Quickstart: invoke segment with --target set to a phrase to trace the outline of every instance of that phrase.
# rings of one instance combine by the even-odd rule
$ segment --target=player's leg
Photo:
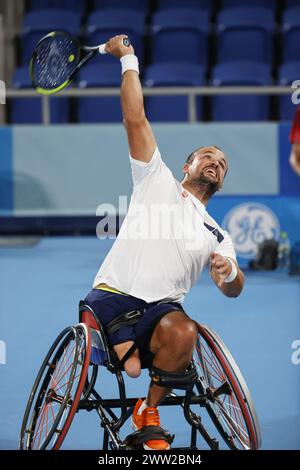
[[[152,354],[151,369],[155,368],[160,370],[165,377],[168,372],[186,376],[186,371],[191,362],[193,351],[197,338],[197,331],[195,323],[182,311],[174,310],[165,312],[159,319],[154,329],[150,328],[150,339],[147,346],[141,350],[141,356],[150,349]],[[169,388],[164,387],[151,383],[146,400],[141,399],[137,402],[133,411],[132,421],[134,428],[142,433],[144,438],[143,445],[145,449],[160,450],[166,450],[170,448],[171,439],[169,434],[161,428],[159,413],[157,407],[166,395],[170,392]],[[157,429],[160,435],[154,439],[152,434],[153,426]],[[153,312],[156,316],[161,308],[166,308],[166,306],[157,306],[157,310]],[[142,324],[138,336],[139,342],[143,328]],[[144,330],[145,343],[147,343],[147,337],[146,330]],[[151,316],[149,311],[145,320]]]
[[[140,361],[138,349],[136,349],[130,356],[126,361],[124,364],[124,368],[126,372],[129,376],[133,378],[137,378],[141,373],[141,361]],[[133,341],[128,341],[123,343],[115,345],[113,347],[120,361],[121,360],[122,360],[125,355],[134,343]]]
[[[191,362],[194,348],[197,340],[197,331],[196,324],[182,312],[176,311],[172,311],[165,315],[156,326],[152,335],[150,343],[150,349],[154,356],[152,365],[164,371],[180,373],[184,373]],[[150,386],[147,398],[147,405],[156,408],[170,390],[154,384]]]

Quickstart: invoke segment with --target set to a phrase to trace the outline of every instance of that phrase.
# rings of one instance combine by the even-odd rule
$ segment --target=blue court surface
[[[34,246],[0,247],[0,290],[1,294],[0,313],[0,339],[6,346],[6,365],[0,363],[0,449],[16,449],[24,410],[35,376],[43,358],[57,334],[66,326],[76,323],[78,318],[77,309],[78,302],[90,289],[94,276],[113,241],[101,241],[92,237],[70,238],[66,237],[58,238],[43,238]],[[300,339],[300,300],[299,277],[290,277],[284,272],[247,272],[244,293],[237,299],[226,299],[210,280],[208,273],[204,272],[203,276],[187,297],[184,304],[186,310],[194,319],[211,327],[219,334],[232,353],[242,372],[250,389],[261,424],[263,449],[300,449],[300,365],[292,363],[293,342]],[[100,449],[102,432],[96,412],[82,411],[76,415],[62,449]],[[162,425],[176,435],[174,446],[187,446],[189,427],[184,418],[180,407],[165,407],[160,410]],[[104,397],[117,397],[114,377],[101,367],[96,388]],[[149,382],[148,371],[144,371],[139,379],[126,379],[128,396],[145,396]],[[218,434],[211,425],[205,410],[201,409],[204,422],[217,438]],[[122,437],[131,432],[129,423],[122,428]],[[205,449],[206,445],[199,435],[198,446]]]

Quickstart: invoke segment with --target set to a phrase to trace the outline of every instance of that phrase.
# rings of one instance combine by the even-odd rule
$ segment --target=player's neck
[[[182,186],[189,192],[199,200],[200,200],[206,207],[212,195],[211,192],[210,187],[206,184],[204,183],[195,185],[187,181],[186,181],[182,183]]]

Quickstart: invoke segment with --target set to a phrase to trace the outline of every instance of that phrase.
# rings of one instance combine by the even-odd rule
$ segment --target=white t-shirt
[[[95,287],[100,283],[105,283],[123,292],[149,302],[161,300],[183,301],[185,295],[195,283],[213,252],[236,259],[236,255],[232,241],[227,232],[223,231],[206,210],[205,206],[195,197],[184,189],[162,160],[157,147],[150,161],[146,163],[130,158],[134,188],[127,214],[120,229],[118,236],[96,275],[93,286]]]

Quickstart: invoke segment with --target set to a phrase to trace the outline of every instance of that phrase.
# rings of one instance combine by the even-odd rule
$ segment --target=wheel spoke
[[[210,376],[214,377],[217,381],[220,381],[219,377],[218,377],[211,372],[209,372]],[[210,380],[210,384],[211,386],[211,382]]]
[[[240,426],[230,415],[227,410],[223,408],[221,409],[220,405],[217,400],[215,403],[220,407],[220,410],[225,421],[226,421],[229,428],[236,436],[240,442],[240,439],[239,432],[236,431],[236,428],[242,432],[247,440],[248,442],[248,435]]]
[[[42,436],[43,430],[45,419],[46,412],[47,406],[47,404],[45,404],[45,407],[43,411],[43,416],[41,429],[38,443],[38,449],[40,448],[40,444]]]
[[[237,402],[236,398],[233,394],[232,398],[232,402],[235,404],[235,409],[238,410],[239,410],[238,414],[238,418],[240,423],[246,434],[247,433],[247,429],[244,425],[245,421],[244,421],[242,412],[240,407],[238,403]]]
[[[60,362],[56,363],[53,376],[53,380],[55,380],[59,373],[63,363],[64,356],[66,355],[71,343],[69,342],[67,346],[64,351],[63,355],[60,357],[59,361],[62,360],[60,364],[58,363]],[[54,383],[50,385],[53,387]]]
[[[224,373],[221,368],[220,370],[219,364],[215,361],[214,362],[214,357],[212,356],[213,352],[210,348],[210,355],[209,353],[205,347],[204,343],[203,345],[203,348],[206,353],[206,354],[211,361],[211,366],[219,376],[221,382],[225,380],[223,379],[226,379],[225,375],[224,377]]]
[[[201,349],[201,342],[199,339],[199,345],[196,345],[196,349],[197,357],[195,360],[198,365],[200,366],[203,371],[207,385],[209,383],[208,380],[208,372],[205,364],[203,362],[202,364],[203,357]],[[198,361],[199,359],[200,363],[199,365]]]
[[[46,437],[48,434],[48,419],[49,405],[47,406],[46,417]]]
[[[205,362],[209,364],[216,374],[219,376],[218,379],[220,382],[224,381],[223,373],[222,375],[219,371],[219,370],[214,367],[214,365],[211,360],[203,344],[203,348],[206,353],[206,358],[202,353],[202,357]],[[207,372],[210,374],[211,374],[211,372]],[[206,370],[208,371],[207,367]],[[209,379],[208,382],[209,384]]]
[[[55,383],[56,381],[55,387],[59,384],[60,380],[64,377],[67,371],[72,367],[73,363],[72,361],[71,363],[67,370],[66,369],[67,365],[67,361],[71,358],[71,356],[75,351],[75,344],[67,360],[65,359],[64,362],[64,371],[59,373],[61,374],[58,378],[58,373],[56,376]]]
[[[45,412],[45,408],[46,404],[44,403],[42,412],[39,415],[37,419],[38,426],[36,432],[35,431],[32,445],[34,448],[35,442],[36,440],[38,435],[40,426],[41,426],[41,422],[43,418]]]
[[[51,424],[51,426],[54,422],[56,418],[57,417],[53,414],[52,418],[51,416],[50,419],[49,424]],[[40,431],[43,431],[45,427],[45,423],[43,423],[42,430]],[[48,403],[47,405],[47,409],[49,407]],[[46,429],[47,427],[47,422],[46,424]],[[48,432],[46,431],[47,432],[46,437],[48,434]]]
[[[65,370],[61,376],[57,382],[56,380],[56,385],[55,385],[54,389],[55,391],[58,384],[59,386],[59,383],[65,376],[68,372],[73,366],[72,362],[66,370]]]
[[[69,383],[69,379],[67,382],[62,385],[59,385],[61,386],[57,389],[55,389],[55,393],[56,392],[60,391],[63,387],[68,385]],[[79,376],[80,378],[81,372],[81,370],[80,373],[74,377],[74,382]],[[72,388],[73,390],[74,384],[73,382]]]
[[[50,408],[53,420],[54,421],[56,417],[53,410],[53,403],[52,402],[48,403],[50,404]]]

